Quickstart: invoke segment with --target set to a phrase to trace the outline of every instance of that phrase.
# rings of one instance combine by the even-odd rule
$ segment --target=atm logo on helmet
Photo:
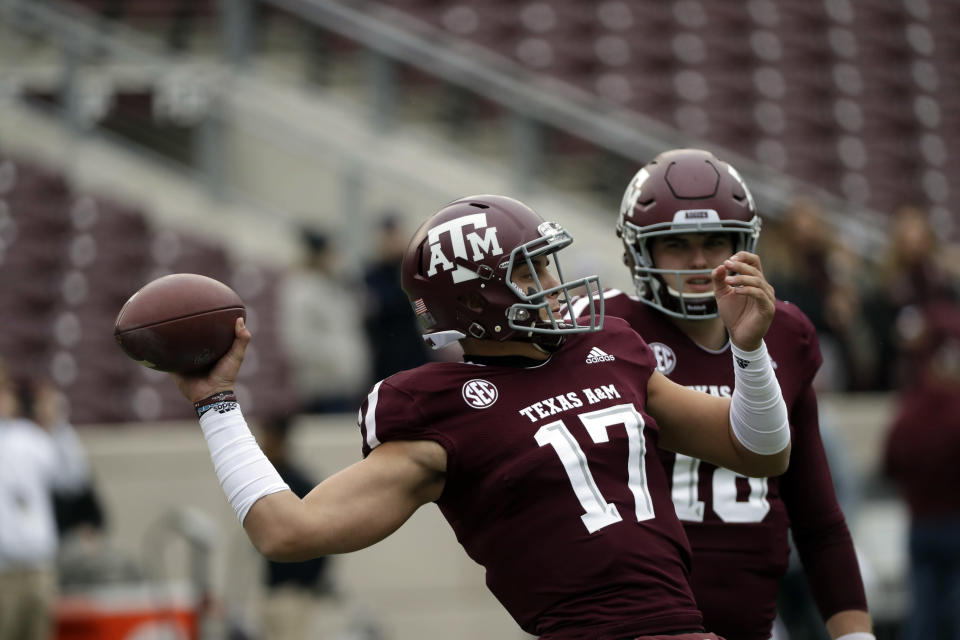
[[[427,275],[433,277],[439,272],[453,271],[452,275],[454,282],[458,283],[478,278],[476,273],[462,266],[454,264],[453,259],[458,258],[476,262],[488,255],[495,256],[503,254],[497,235],[497,227],[487,226],[486,213],[477,213],[458,218],[439,224],[428,231],[428,240],[430,251],[430,262]],[[448,237],[447,250],[449,254],[444,251],[441,241],[444,237]]]

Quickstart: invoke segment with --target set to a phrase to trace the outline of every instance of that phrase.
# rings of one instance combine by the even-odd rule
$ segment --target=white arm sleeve
[[[214,468],[223,490],[241,524],[254,503],[263,496],[290,489],[260,449],[236,403],[226,403],[217,409],[206,411],[200,418],[200,424],[209,449]]]
[[[764,455],[772,455],[785,449],[790,442],[790,433],[786,406],[765,345],[753,351],[743,351],[731,343],[735,374],[735,385],[730,408],[730,421],[734,434],[744,447],[753,452]]]

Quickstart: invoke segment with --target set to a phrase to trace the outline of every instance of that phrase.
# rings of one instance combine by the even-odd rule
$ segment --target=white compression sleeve
[[[290,489],[260,449],[236,403],[222,403],[219,408],[204,412],[199,419],[203,434],[207,442],[213,464],[222,488],[241,525],[254,503],[264,496]]]
[[[736,437],[748,450],[758,454],[769,455],[782,451],[790,443],[790,433],[786,406],[764,342],[755,351],[743,351],[731,343],[735,374],[735,385],[730,408],[730,422]]]

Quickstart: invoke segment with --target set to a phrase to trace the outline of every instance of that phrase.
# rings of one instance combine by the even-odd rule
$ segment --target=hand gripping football
[[[182,373],[197,373],[211,367],[228,351],[234,340],[236,318],[245,316],[245,307],[239,296],[228,286],[214,279],[202,275],[183,273],[164,276],[148,283],[133,295],[121,309],[115,323],[114,336],[119,346],[129,357],[150,368],[162,371]]]

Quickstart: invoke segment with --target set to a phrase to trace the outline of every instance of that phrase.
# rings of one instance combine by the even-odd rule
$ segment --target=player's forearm
[[[271,560],[294,561],[362,549],[383,539],[402,525],[420,505],[438,498],[442,491],[446,452],[437,444],[429,441],[394,442],[381,445],[367,458],[338,472],[318,485],[302,500],[291,492],[254,440],[232,392],[196,402],[201,426],[217,476],[227,498],[256,548]]]
[[[380,445],[366,458],[328,477],[301,500],[288,491],[264,496],[252,506],[242,523],[256,549],[273,561],[293,561],[360,550],[383,540],[395,531],[422,505],[439,498],[443,489],[443,475],[440,471],[444,461],[443,449],[435,443],[427,441],[399,441]]]
[[[291,492],[284,491],[263,497],[254,504],[243,521],[243,527],[256,549],[269,560],[280,562],[295,562],[325,556],[356,551],[367,547],[381,540],[394,531],[406,518],[398,520],[394,525],[384,527],[382,521],[367,514],[361,497],[352,503],[348,500],[331,500],[325,495],[318,495],[324,488],[321,483],[312,493],[312,498],[302,500]]]
[[[281,562],[301,561],[323,556],[356,551],[375,544],[397,529],[420,504],[407,503],[401,498],[392,500],[390,505],[375,504],[376,500],[355,492],[342,493],[354,482],[348,477],[354,475],[354,467],[349,467],[316,486],[303,501],[290,491],[284,491],[264,496],[254,503],[243,520],[243,527],[256,549],[269,560]]]
[[[304,508],[302,501],[292,491],[284,491],[264,496],[253,504],[243,521],[243,527],[255,548],[267,559],[279,562],[290,562],[307,560],[335,552],[320,545],[303,534],[306,527],[301,524],[301,514]]]
[[[787,409],[765,345],[761,343],[758,349],[748,352],[732,346],[735,375],[735,387],[730,406],[729,420],[735,448],[744,465],[746,475],[775,476],[784,473],[788,467],[790,451],[790,433]]]
[[[252,435],[232,392],[222,392],[196,403],[200,418],[200,424],[209,449],[215,470],[226,497],[255,547],[269,559],[277,561],[294,561],[308,559],[336,551],[314,535],[310,523],[310,513],[301,500],[289,489],[276,470],[260,449]]]
[[[227,499],[233,507],[239,522],[243,523],[254,504],[263,497],[284,491],[289,492],[289,488],[260,449],[248,427],[233,393],[225,390],[195,403],[202,432],[207,443],[214,469]]]
[[[832,615],[826,622],[827,630],[832,640],[875,640],[872,631],[872,622],[868,612],[861,610],[844,610]]]
[[[825,520],[815,519],[805,512],[794,509],[788,510],[795,544],[812,595],[825,620],[831,620],[837,612],[853,611],[851,616],[842,615],[836,619],[841,623],[852,618],[855,623],[867,609],[867,600],[854,545],[842,513],[837,505],[835,515]],[[787,487],[788,483],[781,483],[781,492],[786,488],[795,496],[797,491],[807,491],[806,496],[818,495],[815,483],[808,484],[801,482],[800,487]],[[850,625],[846,630],[861,630],[862,625]],[[825,510],[830,511],[829,505],[824,505]],[[791,478],[791,483],[796,482],[797,478]]]
[[[735,463],[725,467],[745,476],[762,478],[779,476],[788,469],[792,447],[789,443],[784,449],[772,454],[759,454],[751,451],[743,446],[731,429],[730,436],[738,458]]]

